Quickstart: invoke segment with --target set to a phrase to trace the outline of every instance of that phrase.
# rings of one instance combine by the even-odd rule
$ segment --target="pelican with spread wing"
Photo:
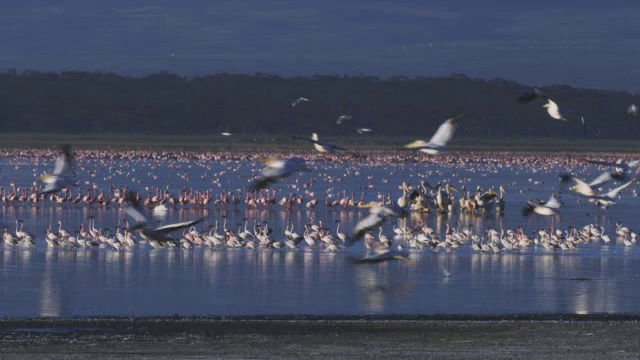
[[[573,180],[575,184],[569,189],[583,196],[589,197],[591,201],[594,201],[598,205],[606,204],[608,206],[615,204],[615,201],[621,192],[635,184],[640,179],[640,175],[635,177],[626,183],[618,187],[609,190],[605,192],[599,193],[590,185],[584,181],[576,177],[566,174],[561,176],[562,182],[565,183]]]
[[[138,209],[131,205],[127,205],[125,209],[126,213],[136,221],[136,224],[132,227],[131,232],[138,230],[141,237],[148,241],[154,241],[163,242],[174,241],[174,239],[168,235],[175,231],[195,225],[205,220],[205,217],[195,220],[165,225],[155,228],[150,228],[148,225],[147,220]]]
[[[417,140],[405,146],[405,148],[416,150],[429,154],[435,155],[446,150],[446,145],[452,138],[461,116],[455,116],[448,119],[443,122],[429,141]]]
[[[62,153],[57,158],[55,164],[54,169],[52,174],[46,174],[40,177],[40,180],[46,184],[44,191],[42,192],[46,194],[58,191],[66,187],[73,186],[75,185],[73,169],[73,154],[70,145],[62,145]]]
[[[547,99],[547,104],[543,105],[544,108],[546,108],[548,115],[554,119],[562,121],[567,121],[563,114],[561,114],[559,107],[555,102],[548,98]],[[583,125],[584,123],[584,118],[583,120]]]
[[[304,159],[297,157],[293,157],[284,160],[280,159],[268,159],[266,162],[266,167],[262,169],[261,175],[262,176],[254,181],[251,186],[252,189],[262,189],[266,188],[270,185],[288,177],[295,173],[309,171],[307,167]]]

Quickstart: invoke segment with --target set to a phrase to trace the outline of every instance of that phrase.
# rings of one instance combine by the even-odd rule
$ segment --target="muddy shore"
[[[321,358],[363,359],[396,356],[416,358],[562,358],[639,358],[640,316],[610,315],[581,316],[573,315],[538,315],[529,316],[472,317],[468,316],[340,317],[254,317],[211,318],[5,319],[0,320],[0,353],[3,359],[15,358],[32,359],[47,357],[59,359],[114,358]]]

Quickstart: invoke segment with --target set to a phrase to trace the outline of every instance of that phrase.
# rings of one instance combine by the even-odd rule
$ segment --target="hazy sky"
[[[535,2],[462,0],[458,1],[330,0],[310,1],[294,0],[220,0],[169,1],[165,0],[21,0],[0,4],[0,70],[9,69],[111,71],[129,75],[137,75],[164,70],[190,75],[220,72],[246,73],[263,72],[281,75],[344,74],[427,76],[439,76],[459,72],[473,77],[510,79],[529,84],[563,84],[640,92],[640,3],[636,0],[596,1],[557,1],[539,0]]]

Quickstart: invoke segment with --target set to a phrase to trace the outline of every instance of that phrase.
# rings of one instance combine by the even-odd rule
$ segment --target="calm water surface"
[[[354,192],[357,199],[366,188],[365,200],[375,200],[379,192],[399,197],[398,185],[404,180],[415,186],[423,178],[432,183],[443,181],[475,191],[475,187],[506,186],[507,213],[502,216],[411,214],[410,225],[422,219],[442,235],[446,227],[471,224],[478,235],[488,228],[513,229],[520,224],[529,232],[553,225],[560,229],[592,223],[604,226],[614,240],[608,246],[600,242],[581,245],[576,251],[552,252],[536,247],[517,253],[475,254],[468,244],[454,252],[427,249],[409,253],[409,260],[372,264],[354,264],[352,260],[365,254],[362,243],[334,254],[302,245],[298,250],[235,250],[200,247],[190,250],[140,248],[129,252],[106,249],[48,249],[43,237],[46,228],[60,220],[67,231],[75,231],[88,215],[96,216],[96,227],[113,229],[125,215],[123,209],[48,204],[0,206],[1,220],[13,230],[16,219],[24,219],[25,229],[37,236],[35,249],[5,248],[0,250],[0,316],[21,317],[44,316],[101,316],[309,314],[497,314],[534,313],[640,313],[640,251],[637,246],[626,247],[614,238],[615,222],[621,219],[627,227],[638,228],[639,198],[627,195],[605,213],[567,193],[563,197],[565,204],[559,217],[522,217],[521,210],[528,197],[547,199],[553,188],[560,189],[556,174],[567,169],[555,168],[542,171],[518,167],[482,166],[460,169],[428,164],[387,165],[374,167],[314,164],[314,171],[275,185],[280,197],[290,192],[303,193],[286,186],[317,179],[312,189],[322,203],[315,209],[283,210],[278,204],[269,209],[247,209],[244,205],[220,207],[170,209],[166,223],[206,217],[202,230],[227,216],[231,228],[244,218],[268,221],[275,238],[284,240],[284,224],[289,218],[299,233],[310,218],[334,229],[335,220],[340,219],[345,233],[368,213],[364,210],[346,211],[324,207],[324,193]],[[155,193],[155,186],[177,193],[182,187],[236,191],[242,188],[261,165],[248,162],[137,162],[92,160],[83,163],[78,175],[83,194],[89,186],[107,192],[112,184]],[[51,168],[51,161],[25,159],[5,159],[0,162],[1,186],[29,187],[37,175]],[[575,169],[587,179],[600,173],[598,168]],[[393,235],[391,222],[384,226],[384,234]],[[453,276],[443,277],[443,267]]]

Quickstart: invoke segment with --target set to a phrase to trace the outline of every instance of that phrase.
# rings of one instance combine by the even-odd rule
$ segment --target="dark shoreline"
[[[43,323],[71,323],[79,325],[87,323],[95,324],[100,322],[109,323],[148,322],[194,322],[241,321],[307,321],[311,322],[332,321],[368,321],[372,322],[397,321],[475,321],[479,322],[488,321],[532,321],[536,322],[551,321],[592,321],[640,322],[640,313],[636,314],[617,313],[613,314],[604,313],[584,314],[561,313],[557,314],[552,313],[528,314],[493,314],[485,315],[463,314],[423,314],[418,315],[396,314],[374,315],[347,315],[339,314],[317,315],[241,315],[219,316],[152,316],[148,317],[126,316],[99,316],[65,317],[35,317],[31,318],[7,317],[0,317],[0,332],[6,326],[10,324],[30,323],[34,324]]]
[[[161,317],[139,318],[129,317],[0,319],[0,353],[3,358],[34,358],[49,357],[68,359],[92,357],[97,358],[304,358],[336,358],[359,359],[395,356],[418,358],[571,358],[614,358],[640,356],[640,346],[636,338],[640,335],[640,314],[598,314],[592,315],[556,314],[535,314],[531,315],[480,316],[458,315],[412,316],[246,316],[220,317]]]

